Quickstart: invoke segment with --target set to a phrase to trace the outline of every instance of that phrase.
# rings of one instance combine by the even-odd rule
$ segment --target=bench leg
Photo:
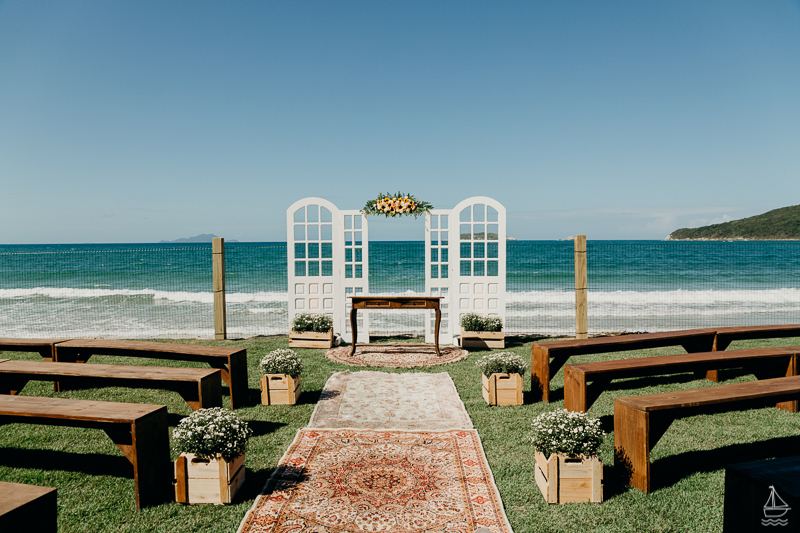
[[[623,483],[630,485],[646,493],[650,493],[650,463],[649,456],[651,447],[649,429],[649,412],[637,410],[615,401],[614,408],[614,425],[615,469],[621,472]]]
[[[586,413],[589,407],[587,399],[587,385],[584,373],[575,371],[571,366],[567,365],[564,370],[564,406],[569,411]]]
[[[548,350],[532,345],[531,366],[531,390],[534,396],[534,400],[541,399],[546,402],[549,402],[549,355]]]
[[[200,379],[197,383],[190,383],[185,386],[176,389],[191,408],[195,411],[200,409],[216,407],[222,407],[221,390],[221,373],[217,372],[213,374]]]
[[[248,401],[249,389],[247,370],[247,359],[246,350],[232,354],[228,359],[227,365],[221,362],[216,364],[210,363],[213,368],[218,368],[221,372],[222,379],[228,386],[231,404],[231,409],[247,406]]]
[[[137,419],[128,428],[120,424],[109,425],[104,430],[133,465],[136,503],[137,509],[161,504],[172,500],[172,467],[170,462],[169,439],[166,407]]]

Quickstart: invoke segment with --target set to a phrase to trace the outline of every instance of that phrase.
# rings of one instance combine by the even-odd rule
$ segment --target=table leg
[[[439,346],[440,320],[441,322],[441,311],[439,307],[435,307],[435,349],[437,356],[441,357]]]
[[[352,337],[352,346],[350,356],[354,356],[356,350],[357,336],[357,308],[353,307],[350,313],[350,317]]]

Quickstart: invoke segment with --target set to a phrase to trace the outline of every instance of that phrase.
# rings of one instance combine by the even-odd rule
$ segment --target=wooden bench
[[[19,423],[96,428],[104,430],[133,466],[136,502],[137,509],[167,502],[172,499],[172,466],[170,460],[169,438],[166,406],[23,396],[0,395],[0,424]]]
[[[716,331],[712,329],[698,329],[667,332],[625,335],[584,339],[575,339],[533,343],[531,372],[532,392],[538,393],[545,402],[550,402],[550,380],[567,361],[572,356],[662,347],[681,346],[689,353],[712,351]]]
[[[152,358],[209,363],[210,367],[221,370],[221,378],[228,386],[232,408],[246,406],[249,396],[246,349],[197,345],[139,341],[104,340],[100,339],[82,339],[55,343],[55,361],[60,363],[65,362],[75,362],[84,363],[93,355],[102,355]]]
[[[5,351],[28,351],[37,352],[47,361],[53,361],[55,353],[54,345],[60,342],[63,342],[70,339],[44,339],[22,338],[0,338],[0,352]]]
[[[33,380],[53,380],[56,384],[56,391],[95,386],[114,386],[136,388],[154,388],[171,390],[179,393],[193,410],[222,406],[220,370],[214,369],[181,368],[102,364],[72,364],[0,359],[0,394],[16,394],[23,389],[27,382]]]
[[[770,348],[697,353],[591,362],[578,364],[567,364],[564,368],[564,394],[565,408],[571,411],[586,412],[609,383],[615,379],[656,376],[687,372],[704,372],[724,368],[744,368],[750,371],[759,379],[765,379],[788,376],[798,375],[798,357],[800,346],[783,348]]]
[[[572,356],[663,347],[682,346],[687,353],[695,353],[724,350],[735,340],[800,337],[800,324],[792,325],[777,325],[712,328],[626,335],[533,343],[531,372],[532,392],[539,395],[546,403],[550,401],[550,380],[567,361]],[[706,378],[717,382],[717,370],[711,369],[706,372]]]
[[[626,483],[647,493],[651,492],[650,451],[675,419],[693,415],[775,406],[796,413],[800,391],[800,375],[749,382],[721,385],[704,388],[639,396],[616,398],[614,402],[614,425],[615,469],[619,470]]]
[[[57,488],[47,487],[16,483],[0,482],[0,531],[7,532],[16,532],[29,531],[39,533],[57,533]]]
[[[738,340],[772,339],[775,338],[800,337],[800,324],[793,324],[789,325],[775,325],[717,328],[713,351],[719,351],[727,349],[732,342]]]

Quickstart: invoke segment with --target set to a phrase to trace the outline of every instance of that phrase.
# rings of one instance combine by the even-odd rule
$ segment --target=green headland
[[[665,240],[800,240],[800,205],[772,210],[762,214],[738,220],[696,228],[684,228],[676,230],[668,236]]]

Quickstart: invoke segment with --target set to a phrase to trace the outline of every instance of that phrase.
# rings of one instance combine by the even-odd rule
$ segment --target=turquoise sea
[[[78,244],[74,245],[0,245],[0,337],[59,337],[183,338],[213,336],[211,244]],[[652,331],[738,324],[800,323],[800,242],[718,242],[588,241],[589,332]],[[508,241],[506,325],[507,334],[568,334],[574,331],[574,296],[573,243],[568,241]],[[229,336],[278,335],[288,331],[286,243],[227,243],[225,249]],[[369,251],[370,293],[422,293],[424,289],[424,243],[415,241],[370,242]],[[373,324],[373,333],[418,333],[425,317],[389,314]]]

